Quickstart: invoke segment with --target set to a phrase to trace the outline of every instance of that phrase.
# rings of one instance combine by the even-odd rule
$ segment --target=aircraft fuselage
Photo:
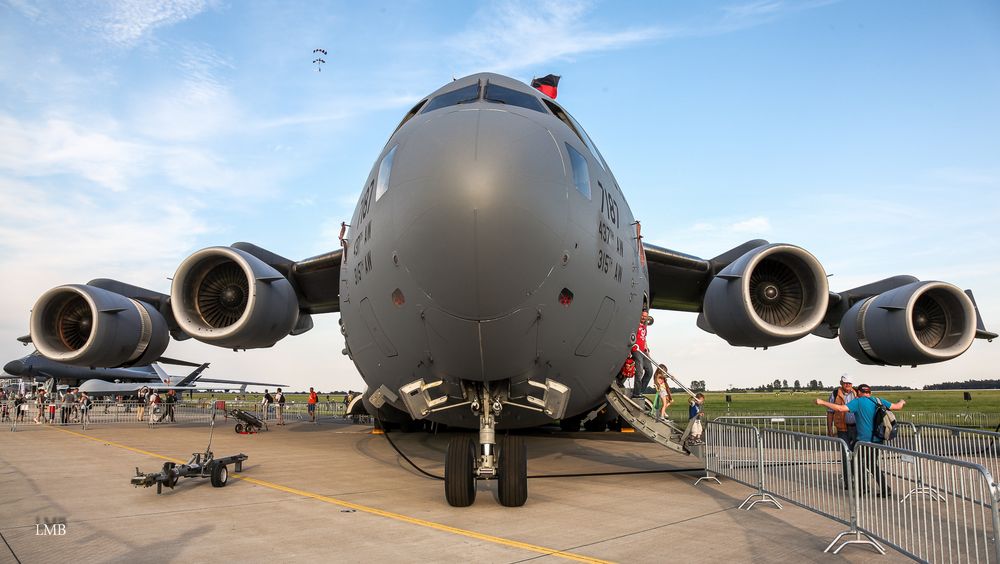
[[[630,348],[648,286],[633,214],[610,170],[584,132],[557,104],[521,82],[485,72],[450,83],[422,101],[393,133],[371,171],[351,221],[341,269],[340,302],[343,328],[351,357],[371,390],[384,384],[391,391],[422,377],[425,382],[444,381],[434,394],[462,398],[461,381],[489,383],[491,387],[508,389],[511,399],[533,393],[527,381],[555,380],[571,388],[567,417],[594,406],[606,392]],[[497,421],[499,427],[534,426],[551,420],[546,414],[510,408]],[[476,427],[478,419],[466,408],[429,414],[428,419],[452,425]]]

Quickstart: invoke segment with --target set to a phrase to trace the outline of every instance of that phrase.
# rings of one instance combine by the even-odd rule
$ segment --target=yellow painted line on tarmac
[[[62,428],[53,426],[49,428],[65,433],[67,433],[126,450],[180,464],[184,464],[186,461],[173,458],[128,446],[92,436]]]
[[[233,473],[232,477],[260,486],[375,515],[440,531],[459,535],[484,541],[547,555],[556,556],[574,561],[595,564],[611,564],[607,561],[581,555],[468,530],[362,505],[315,493]],[[185,462],[177,459],[84,434],[57,427],[51,427],[52,429],[144,455],[181,464]]]

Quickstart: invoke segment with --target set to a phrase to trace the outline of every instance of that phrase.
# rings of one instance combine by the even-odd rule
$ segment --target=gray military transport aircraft
[[[31,335],[39,351],[48,358],[80,365],[116,366],[154,362],[165,350],[170,336],[236,349],[267,347],[312,328],[312,314],[339,312],[347,353],[368,385],[363,401],[369,411],[384,420],[412,418],[479,430],[477,441],[467,434],[453,437],[446,456],[445,499],[454,506],[468,506],[475,498],[477,479],[497,479],[500,503],[521,506],[527,498],[526,448],[520,435],[496,436],[496,430],[535,426],[583,413],[603,402],[630,349],[643,306],[698,313],[697,325],[736,346],[771,348],[812,334],[838,339],[846,352],[863,364],[914,365],[950,360],[966,351],[976,337],[989,338],[970,294],[949,283],[898,276],[842,292],[830,292],[824,268],[814,256],[798,246],[751,241],[708,260],[643,243],[637,221],[607,164],[580,125],[555,100],[512,78],[484,72],[450,82],[421,100],[404,116],[371,168],[341,249],[296,262],[245,242],[199,250],[179,264],[168,295],[106,279],[56,287],[41,295],[31,312]]]
[[[245,389],[250,385],[281,387],[285,384],[262,383],[237,380],[226,380],[202,377],[203,371],[208,368],[209,363],[199,364],[161,357],[148,365],[117,368],[83,367],[51,360],[36,352],[6,363],[2,369],[9,375],[41,381],[51,380],[55,383],[77,387],[91,395],[124,394],[137,391],[144,386],[162,390],[170,389],[183,390],[202,390]],[[183,376],[170,376],[159,363],[174,364],[196,367],[193,371]]]

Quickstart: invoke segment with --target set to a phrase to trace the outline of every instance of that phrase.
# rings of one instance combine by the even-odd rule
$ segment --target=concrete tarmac
[[[144,472],[158,471],[166,459],[181,463],[207,446],[209,427],[191,424],[148,427],[137,424],[98,425],[88,430],[22,424],[15,433],[0,427],[0,535],[0,563],[233,561],[440,562],[658,562],[703,560],[730,562],[891,562],[908,560],[893,551],[882,557],[867,547],[847,547],[837,556],[821,552],[844,526],[788,503],[782,510],[764,503],[747,512],[736,508],[753,490],[731,481],[696,485],[699,459],[677,455],[632,433],[533,433],[527,436],[529,476],[669,470],[673,472],[530,479],[527,505],[508,509],[497,503],[495,482],[480,482],[476,502],[469,508],[452,508],[445,502],[443,482],[423,475],[402,459],[382,435],[371,434],[371,427],[327,419],[318,425],[298,421],[257,435],[239,435],[221,418],[215,429],[212,449],[218,457],[241,453],[249,455],[241,474],[232,473],[227,487],[213,488],[207,479],[182,479],[175,489],[133,488],[128,482],[137,467]],[[401,451],[427,472],[440,476],[450,434],[391,433]]]

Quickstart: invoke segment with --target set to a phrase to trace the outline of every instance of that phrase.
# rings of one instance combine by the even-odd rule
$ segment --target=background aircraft
[[[37,381],[54,380],[57,384],[83,388],[84,384],[89,384],[84,391],[99,391],[109,393],[116,388],[115,384],[134,383],[169,387],[174,386],[185,389],[227,389],[240,388],[245,390],[246,386],[253,385],[283,387],[283,384],[263,383],[235,380],[224,380],[201,377],[204,370],[208,368],[209,363],[198,364],[178,360],[161,358],[159,362],[197,367],[185,376],[171,376],[156,362],[147,365],[113,368],[99,368],[81,367],[50,360],[37,351],[22,358],[10,361],[4,365],[4,371],[10,375],[25,378],[32,378]],[[132,390],[130,385],[119,386],[120,390]]]
[[[839,292],[830,292],[824,268],[812,254],[798,246],[753,240],[707,260],[645,243],[624,193],[588,134],[558,103],[522,82],[486,72],[450,82],[417,102],[397,126],[369,174],[341,249],[295,262],[248,243],[202,249],[181,262],[173,277],[170,295],[107,279],[56,287],[42,294],[31,311],[31,337],[42,355],[60,362],[81,365],[123,366],[147,364],[162,356],[170,339],[193,338],[225,348],[268,348],[284,337],[309,331],[313,314],[339,311],[345,349],[370,387],[364,399],[370,411],[384,418],[408,417],[479,429],[479,444],[466,435],[454,438],[447,453],[446,498],[454,505],[469,505],[475,497],[475,479],[497,479],[501,504],[517,506],[526,502],[526,450],[519,436],[495,437],[498,429],[532,426],[582,413],[601,402],[633,343],[640,310],[645,306],[698,313],[697,325],[738,347],[774,347],[812,334],[834,339],[858,362],[871,365],[917,365],[944,361],[965,353],[976,337],[989,338],[970,294],[949,283],[897,276]]]

